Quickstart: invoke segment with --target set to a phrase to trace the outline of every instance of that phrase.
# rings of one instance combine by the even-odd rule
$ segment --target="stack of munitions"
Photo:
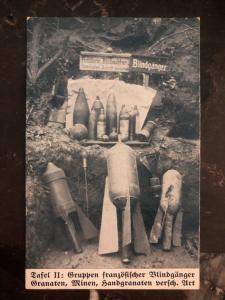
[[[149,142],[155,128],[156,124],[151,121],[145,122],[144,126],[140,127],[140,116],[137,104],[130,107],[128,107],[122,104],[118,115],[117,110],[117,102],[114,94],[109,94],[106,104],[106,108],[105,108],[99,96],[97,96],[90,111],[85,93],[83,88],[80,88],[75,102],[73,114],[73,125],[70,129],[70,134],[72,138],[77,140],[88,139],[92,141],[114,142],[118,141],[118,136],[120,133],[122,142],[130,141]],[[64,128],[66,121],[66,114],[68,105],[67,96],[67,81],[63,80],[64,88],[63,92],[59,89],[62,78],[60,78],[59,83],[56,82],[52,103],[52,108],[49,115],[48,126],[55,128]]]
[[[118,135],[120,135],[123,142],[132,141],[149,142],[155,128],[156,124],[151,121],[145,122],[144,126],[141,129],[140,122],[140,116],[137,104],[127,108],[126,104],[122,104],[118,115],[117,110],[118,105],[114,94],[109,94],[105,108],[99,96],[96,97],[90,112],[84,91],[81,87],[80,89],[74,106],[73,121],[74,126],[70,130],[71,136],[74,138],[79,140],[88,138],[91,141],[115,142],[118,141]]]

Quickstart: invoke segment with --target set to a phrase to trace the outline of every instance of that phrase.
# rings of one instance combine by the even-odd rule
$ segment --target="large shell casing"
[[[119,132],[121,136],[121,140],[123,141],[127,141],[129,138],[129,114],[127,108],[123,105],[120,112],[119,117]]]
[[[134,151],[128,146],[122,143],[118,143],[108,151],[107,160],[108,175],[109,185],[109,192],[111,200],[115,205],[120,207],[126,205],[125,199],[130,198],[132,202],[135,199],[139,199],[140,195],[140,191],[138,175],[136,159],[136,155]]]
[[[101,109],[104,109],[103,103],[101,101],[99,96],[97,96],[96,99],[93,104],[92,109],[92,110],[94,109],[96,113],[97,117],[97,121],[99,116],[99,115],[101,111]]]
[[[85,125],[86,128],[88,128],[89,112],[89,108],[86,96],[85,97],[84,89],[82,88],[80,88],[75,103],[73,115],[73,124],[81,124]]]
[[[156,123],[152,121],[148,121],[144,127],[143,128],[138,135],[138,139],[143,142],[149,142],[150,139],[156,126]]]
[[[97,139],[99,140],[103,140],[103,137],[106,133],[106,125],[105,118],[104,109],[101,109],[98,119],[97,124]]]
[[[114,94],[110,94],[107,100],[106,111],[106,132],[109,136],[112,132],[114,127],[115,128],[117,129],[117,109],[115,96]]]
[[[92,110],[89,117],[88,130],[88,136],[90,140],[96,140],[97,130],[97,115],[95,110],[93,108]]]
[[[48,165],[46,171],[43,176],[45,183],[49,185],[52,204],[55,214],[58,217],[62,217],[64,220],[68,215],[68,214],[74,211],[76,211],[76,208],[73,200],[67,183],[65,174],[63,170],[57,167],[52,163],[48,163]]]
[[[166,172],[163,176],[162,188],[162,192],[161,196],[160,205],[164,212],[167,209],[168,213],[175,214],[180,207],[181,205],[181,195],[182,181],[182,177],[180,173],[176,170],[172,169]]]
[[[135,112],[134,107],[132,107],[129,117],[129,138],[131,141],[135,140],[136,136],[136,110]]]

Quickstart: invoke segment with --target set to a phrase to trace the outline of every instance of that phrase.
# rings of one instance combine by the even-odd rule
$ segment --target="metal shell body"
[[[119,130],[121,137],[122,141],[127,141],[129,138],[129,115],[125,108],[121,114],[120,113],[119,122]]]
[[[89,112],[89,107],[87,101],[87,99],[85,95],[84,90],[80,88],[79,91],[78,95],[76,99],[75,106],[74,105],[73,121],[74,125],[77,124],[82,124],[86,126],[86,128],[88,128]]]
[[[101,109],[104,109],[103,103],[101,101],[98,95],[96,98],[96,99],[93,104],[92,109],[93,110],[95,110],[97,118],[97,121],[99,116],[99,115],[101,111]]]
[[[156,126],[156,124],[152,121],[148,121],[144,127],[143,128],[138,135],[138,139],[143,142],[148,142],[150,139]]]
[[[106,131],[109,136],[112,132],[114,127],[115,128],[117,129],[117,109],[115,96],[112,94],[110,94],[107,100],[106,113]]]
[[[140,195],[140,190],[135,152],[128,146],[122,143],[118,143],[108,151],[107,160],[108,175],[109,185],[109,192],[111,200],[115,205],[120,207],[126,205],[126,199],[130,198],[132,203],[135,199],[139,199]]]
[[[93,108],[92,110],[89,117],[88,130],[88,136],[90,140],[96,140],[97,132],[97,115],[95,110]]]
[[[135,140],[136,134],[135,136],[136,132],[136,113],[133,108],[132,110],[129,117],[129,139],[132,140],[130,141]]]
[[[162,189],[160,204],[161,208],[165,211],[166,209],[168,213],[174,214],[177,212],[181,205],[181,195],[182,181],[182,177],[180,173],[178,171],[171,169],[166,172],[163,176]]]
[[[138,109],[136,105],[134,107],[134,111],[136,116],[135,121],[135,134],[137,135],[139,134],[141,129],[140,128],[140,114]]]
[[[101,109],[101,111],[98,118],[97,125],[97,139],[99,140],[103,140],[103,137],[106,133],[106,124],[105,120],[104,109]]]
[[[76,208],[73,200],[67,183],[65,174],[63,170],[57,167],[52,163],[48,163],[47,169],[43,176],[45,183],[49,185],[52,204],[55,214],[58,217],[62,217],[64,220],[68,215],[68,214],[74,211],[76,211]]]

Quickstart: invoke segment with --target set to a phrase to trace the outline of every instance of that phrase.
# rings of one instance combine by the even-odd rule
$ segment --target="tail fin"
[[[177,216],[176,214],[173,230],[173,246],[181,247],[179,246],[181,246],[182,234],[182,226],[183,216],[183,212],[181,209],[177,212]]]
[[[150,247],[144,224],[143,219],[141,212],[140,202],[137,202],[132,212],[133,228],[133,229],[134,249],[136,253],[142,254],[146,254],[146,255],[150,253]]]
[[[106,177],[105,183],[105,187],[103,203],[102,216],[101,226],[100,233],[99,246],[98,253],[101,254],[106,254],[116,252],[119,250],[118,234],[117,217],[117,213],[116,208],[113,204],[110,199],[108,185],[108,177]]]
[[[149,239],[150,243],[155,244],[159,242],[159,238],[160,239],[162,234],[163,212],[159,206],[157,213],[150,233],[150,237]]]
[[[164,231],[162,244],[163,250],[167,250],[167,251],[171,249],[172,239],[173,222],[174,216],[172,214],[168,213],[166,215]]]
[[[127,201],[124,209],[122,212],[122,247],[124,247],[130,244],[131,244],[132,239],[131,232],[131,210],[130,197],[127,197]]]
[[[83,212],[79,207],[77,204],[76,208],[79,220],[80,225],[84,238],[87,240],[94,238],[98,236],[98,231],[91,221],[89,219]]]
[[[72,241],[74,246],[75,252],[80,253],[82,252],[82,248],[81,248],[78,236],[73,223],[71,219],[68,216],[65,220],[65,224],[69,235],[71,240]]]

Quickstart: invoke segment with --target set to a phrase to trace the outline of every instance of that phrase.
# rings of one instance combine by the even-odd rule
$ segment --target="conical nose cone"
[[[57,171],[61,170],[61,169],[57,167],[54,163],[50,162],[49,162],[47,166],[45,174],[53,173]]]
[[[99,104],[100,103],[101,103],[100,97],[98,96],[97,96],[94,102],[95,103]]]
[[[79,88],[78,95],[77,94],[77,99],[86,99],[85,92],[84,94],[84,89],[83,88]]]
[[[124,104],[121,106],[120,113],[120,115],[124,114],[126,108]]]
[[[92,108],[90,114],[92,116],[96,116],[96,112],[94,108]]]
[[[93,104],[92,109],[98,109],[103,108],[103,105],[101,101],[99,96],[97,96]]]
[[[84,91],[84,89],[82,88],[79,89],[79,93],[82,97],[86,98]]]
[[[115,96],[112,92],[111,94],[109,94],[107,101],[107,102],[111,102],[114,103],[115,101]]]
[[[57,167],[56,165],[51,162],[49,162],[46,169],[45,173],[43,174],[43,178],[46,183],[47,183],[54,180],[61,178],[65,178],[65,174],[63,170],[62,169]]]

